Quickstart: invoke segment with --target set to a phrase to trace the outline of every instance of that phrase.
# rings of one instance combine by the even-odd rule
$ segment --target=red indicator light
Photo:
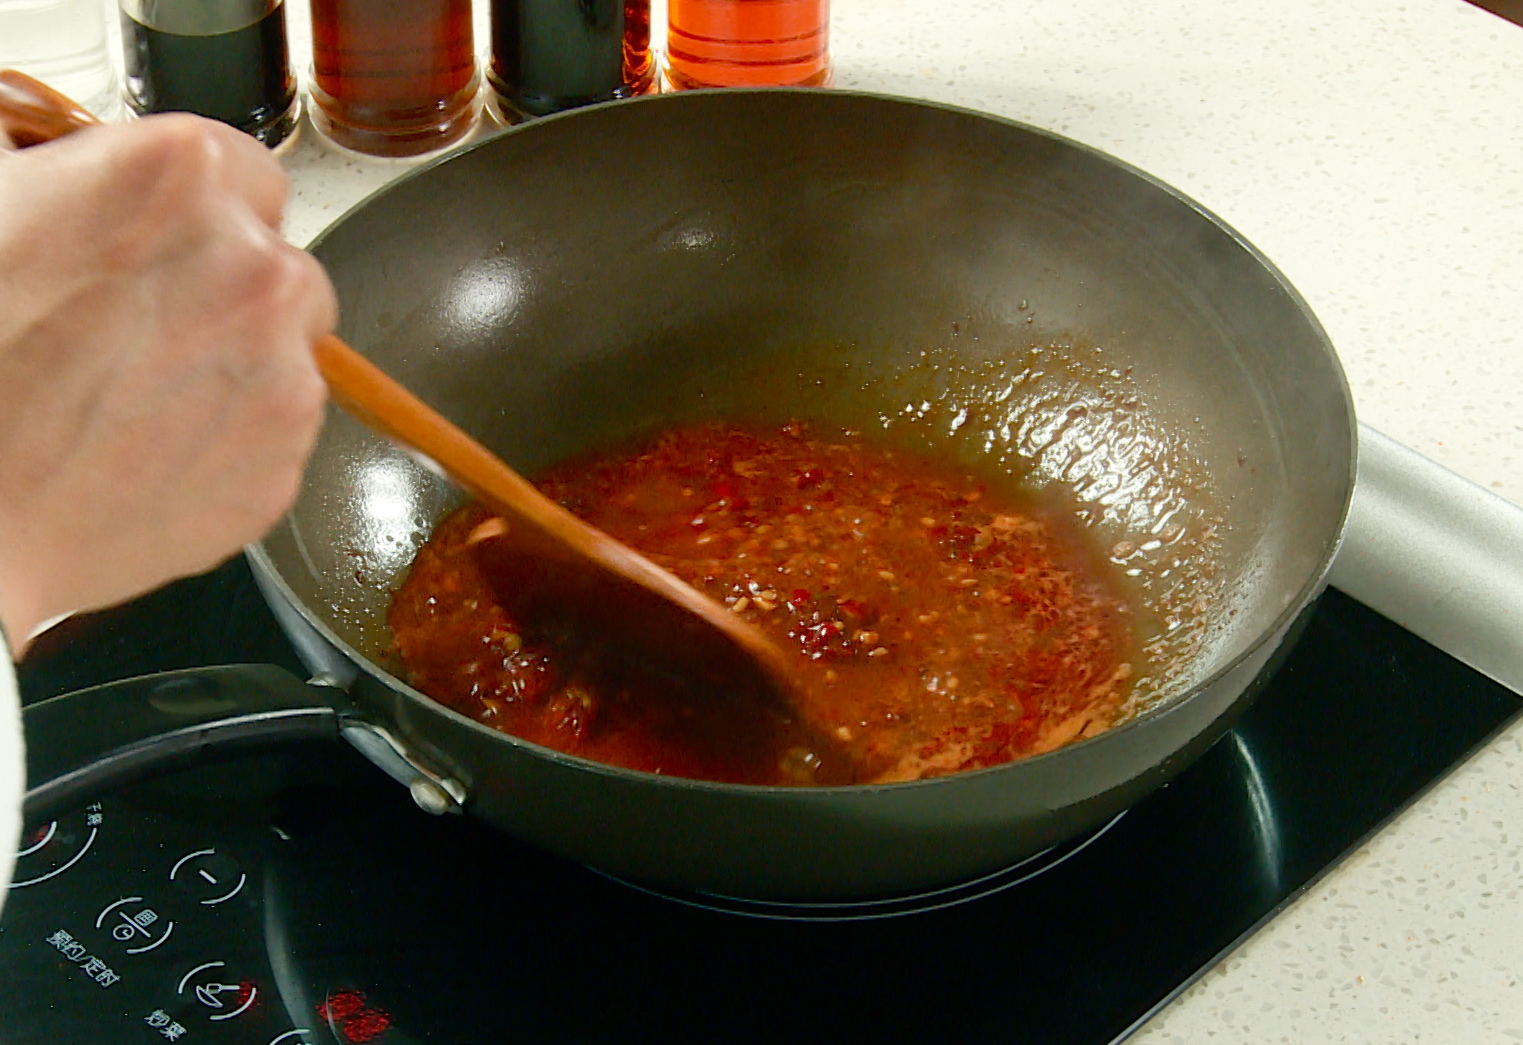
[[[359,1045],[377,1040],[391,1025],[391,1018],[384,1012],[372,1009],[363,1012],[345,1021],[342,1028],[342,1033],[347,1041]]]
[[[332,1028],[343,1042],[361,1045],[377,1041],[392,1025],[391,1017],[385,1012],[370,1006],[361,992],[350,990],[341,990],[330,993],[326,1002],[318,1005],[315,1010],[318,1017]]]
[[[316,1013],[322,1021],[332,1024],[340,1024],[346,1019],[366,1009],[364,996],[358,992],[345,990],[330,993],[326,1002],[316,1007]]]

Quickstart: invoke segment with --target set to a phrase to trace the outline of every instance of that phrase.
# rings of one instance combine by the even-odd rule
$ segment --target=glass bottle
[[[284,0],[119,0],[128,104],[138,115],[171,111],[187,111],[228,123],[272,148],[289,138],[297,127],[299,105],[295,79],[290,68]]]
[[[39,80],[77,102],[102,121],[111,121],[121,116],[121,104],[116,72],[108,49],[106,10],[99,0],[0,0],[0,68],[14,68]]]
[[[342,146],[379,156],[409,156],[437,150],[456,142],[469,131],[478,114],[478,75],[470,0],[312,0],[313,35],[312,116],[314,126]]]
[[[492,48],[488,79],[502,115],[507,122],[530,116],[540,116],[572,107],[647,93],[653,86],[655,65],[650,42],[650,0],[493,0],[490,7]]]
[[[746,86],[821,86],[830,83],[829,24],[829,0],[669,0],[666,80],[675,89]]]

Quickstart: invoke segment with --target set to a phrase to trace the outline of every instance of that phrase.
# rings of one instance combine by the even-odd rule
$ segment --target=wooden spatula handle
[[[489,451],[419,399],[334,334],[322,336],[313,347],[314,358],[336,404],[374,430],[429,457],[463,487],[510,520],[524,516],[524,503],[544,500],[535,488]],[[551,519],[537,518],[529,520],[539,526],[554,525]]]
[[[0,70],[0,125],[15,146],[23,148],[53,140],[100,122],[96,117],[67,97],[30,76],[13,69]]]

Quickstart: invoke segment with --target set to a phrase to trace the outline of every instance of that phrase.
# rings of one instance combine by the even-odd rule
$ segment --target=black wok
[[[1066,491],[1153,620],[1146,675],[1130,720],[1092,739],[1006,766],[906,784],[806,789],[721,785],[611,769],[514,740],[433,703],[395,676],[383,621],[389,595],[420,543],[461,495],[405,453],[337,414],[330,417],[294,511],[249,555],[262,588],[323,685],[302,685],[273,671],[208,673],[136,683],[102,732],[78,738],[78,695],[29,709],[36,805],[77,793],[100,777],[219,741],[340,729],[435,811],[464,809],[545,849],[643,883],[756,898],[868,898],[942,884],[995,869],[1103,822],[1169,778],[1212,743],[1245,705],[1323,586],[1353,491],[1355,428],[1348,388],[1328,340],[1302,299],[1261,255],[1217,219],[1159,182],[1093,150],[1015,123],[941,106],[839,92],[767,91],[683,95],[612,104],[534,123],[457,153],[393,184],[338,221],[311,247],[338,286],[344,337],[523,472],[615,439],[698,418],[822,418],[959,460],[996,481]]]

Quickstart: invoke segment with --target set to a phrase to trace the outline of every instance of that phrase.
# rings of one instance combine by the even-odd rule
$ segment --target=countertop
[[[1326,326],[1347,371],[1361,420],[1505,499],[1523,506],[1523,28],[1460,0],[1287,0],[1272,4],[1210,0],[834,0],[832,28],[837,86],[933,99],[997,113],[1061,133],[1132,163],[1189,194],[1240,231],[1286,273]],[[1133,1040],[1142,1045],[1190,1042],[1509,1042],[1523,1035],[1523,726],[1497,739],[1147,1024]],[[308,129],[283,159],[295,182],[285,231],[303,244],[365,194],[414,164],[370,160],[337,150]],[[291,30],[299,68],[306,67],[305,0],[293,0]]]

